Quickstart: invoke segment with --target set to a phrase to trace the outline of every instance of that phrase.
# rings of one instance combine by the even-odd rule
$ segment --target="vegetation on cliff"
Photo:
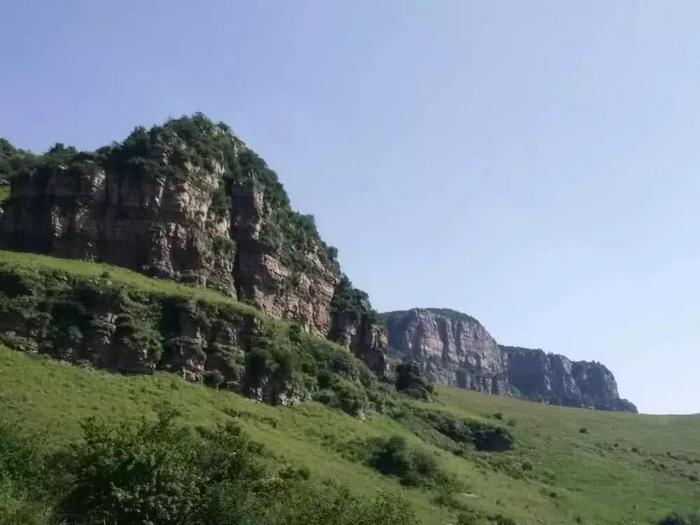
[[[147,274],[211,287],[257,307],[276,318],[292,321],[317,334],[341,333],[337,340],[348,346],[347,334],[353,330],[357,335],[351,346],[355,355],[370,356],[372,364],[384,362],[374,354],[385,352],[385,347],[376,346],[379,323],[364,294],[342,279],[333,305],[334,290],[341,278],[336,249],[322,241],[312,216],[294,212],[277,174],[222,123],[215,123],[199,113],[150,127],[138,127],[124,140],[88,153],[58,143],[43,155],[29,155],[4,142],[0,144],[0,183],[12,180],[12,197],[5,203],[0,243],[7,248],[118,264]],[[338,304],[345,294],[350,298],[347,313],[360,312],[347,318]],[[347,327],[359,316],[364,325]]]
[[[0,252],[0,339],[7,345],[16,349],[43,353],[75,363],[83,362],[125,373],[151,373],[157,369],[170,370],[196,382],[204,382],[276,404],[312,398],[359,416],[370,410],[382,410],[391,400],[389,385],[380,383],[364,364],[339,345],[302,332],[297,325],[269,319],[259,311],[211,290],[186,286],[169,281],[152,279],[128,270],[107,265],[10,252]]]

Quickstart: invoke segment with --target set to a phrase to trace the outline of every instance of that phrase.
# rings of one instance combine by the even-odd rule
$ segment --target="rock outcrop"
[[[516,347],[500,346],[477,320],[465,314],[445,309],[414,309],[383,314],[388,329],[390,353],[393,357],[412,363],[437,382],[486,393],[514,396],[536,401],[559,405],[631,412],[638,411],[631,402],[620,398],[614,376],[603,364],[593,362],[572,361],[562,355],[548,354],[541,350]]]
[[[348,278],[343,274],[337,286],[331,303],[332,319],[330,334],[330,339],[347,347],[380,377],[386,376],[388,372],[388,341],[384,324],[370,304],[367,294],[353,287]]]
[[[0,256],[0,344],[22,351],[47,355],[69,363],[84,364],[124,374],[150,374],[157,370],[165,370],[181,376],[188,381],[233,391],[272,404],[290,405],[297,401],[314,399],[357,416],[377,407],[371,391],[381,388],[377,379],[362,363],[336,344],[302,331],[299,325],[276,321],[253,308],[219,294],[150,279],[120,268],[40,258],[33,255],[2,252]]]
[[[383,314],[388,329],[390,350],[396,357],[416,363],[423,372],[441,383],[491,394],[509,394],[504,358],[496,342],[477,320],[465,314],[445,309],[414,309]]]
[[[92,152],[81,152],[59,145],[12,174],[11,196],[3,205],[1,245],[10,249],[112,263],[152,276],[210,287],[259,308],[272,317],[294,322],[306,331],[342,342],[380,375],[386,370],[386,340],[382,326],[367,316],[350,321],[344,312],[330,308],[342,276],[334,248],[327,246],[318,234],[312,217],[295,213],[275,173],[223,124],[215,124],[199,114],[167,122],[148,130],[138,127],[124,142]]]

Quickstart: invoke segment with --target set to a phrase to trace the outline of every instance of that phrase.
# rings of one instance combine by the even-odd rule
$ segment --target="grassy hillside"
[[[252,437],[292,463],[307,467],[314,474],[339,480],[359,494],[374,494],[377,490],[403,493],[414,507],[421,521],[427,524],[454,523],[459,508],[473,508],[508,516],[520,524],[555,523],[653,523],[671,510],[694,510],[700,500],[700,446],[700,416],[650,416],[609,413],[553,407],[452,389],[439,389],[440,407],[460,416],[500,418],[511,424],[518,443],[513,451],[500,454],[480,452],[461,458],[423,442],[444,468],[455,475],[461,484],[460,490],[447,498],[439,489],[407,488],[353,459],[354,447],[372,437],[403,435],[412,443],[420,440],[408,428],[387,415],[374,415],[364,422],[313,402],[288,408],[269,407],[230,393],[190,384],[172,375],[159,373],[152,377],[127,377],[68,365],[46,358],[0,348],[0,403],[3,419],[17,422],[22,429],[43,435],[52,447],[79,439],[81,420],[90,415],[106,416],[122,421],[135,421],[143,415],[152,415],[164,402],[178,408],[187,424],[213,426],[217,421],[235,419]]]
[[[234,421],[255,441],[265,445],[278,459],[307,469],[313,477],[336,480],[360,497],[380,493],[401,494],[410,503],[422,524],[470,523],[533,524],[587,523],[596,524],[653,524],[671,511],[688,512],[700,509],[700,416],[651,416],[562,408],[441,387],[431,403],[398,397],[391,398],[380,413],[370,412],[364,421],[319,403],[307,402],[289,408],[268,406],[227,391],[221,391],[190,383],[173,374],[158,372],[151,376],[124,376],[64,363],[41,355],[22,353],[0,346],[0,425],[15,425],[18,432],[40,436],[47,450],[58,450],[81,439],[81,422],[92,415],[108,418],[122,427],[143,417],[152,418],[166,404],[178,410],[183,425],[213,428],[219,423]],[[258,311],[214,292],[152,279],[130,271],[106,265],[0,251],[0,271],[63,280],[66,287],[76,279],[87,279],[96,286],[107,281],[144,293],[220,305],[265,320]],[[429,482],[413,484],[382,474],[368,462],[373,446],[402,436],[410,448],[423,454],[417,472],[438,473]],[[511,451],[481,452],[472,437],[465,438],[465,431],[499,430],[515,443]]]
[[[87,279],[98,280],[106,276],[112,283],[139,290],[147,294],[152,294],[198,301],[205,301],[209,303],[228,305],[246,314],[261,316],[260,311],[250,306],[232,299],[218,292],[208,288],[187,286],[174,281],[150,278],[129,269],[103,263],[94,263],[80,260],[52,257],[31,253],[0,250],[0,268],[16,271],[48,272],[67,275]]]

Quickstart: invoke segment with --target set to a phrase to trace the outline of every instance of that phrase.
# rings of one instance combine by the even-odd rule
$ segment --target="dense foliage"
[[[28,152],[13,147],[6,139],[0,138],[0,180],[3,184],[7,183],[11,176],[31,166],[35,160],[34,156]]]
[[[402,484],[412,486],[437,486],[443,488],[451,486],[454,482],[449,477],[439,466],[435,458],[429,453],[421,448],[409,446],[404,436],[397,435],[387,439],[380,439],[372,444],[371,453],[368,463],[382,474],[396,477]]]
[[[513,448],[515,439],[511,431],[506,427],[488,422],[475,419],[459,418],[445,411],[414,407],[410,410],[402,407],[394,411],[394,418],[406,425],[425,440],[443,449],[458,455],[463,455],[471,450],[483,452],[503,452]]]
[[[343,318],[345,321],[353,323],[367,322],[376,324],[381,323],[380,315],[373,308],[370,302],[369,297],[365,292],[354,287],[348,277],[344,273],[336,287],[331,303],[331,310],[334,316],[338,318]]]
[[[18,443],[13,429],[0,424],[0,522],[33,525],[56,523],[68,525],[183,525],[197,523],[212,525],[351,525],[411,525],[417,523],[408,505],[397,498],[379,494],[373,499],[357,499],[340,485],[310,478],[308,471],[291,467],[278,460],[267,450],[253,442],[232,422],[223,423],[212,429],[194,429],[176,424],[172,410],[164,409],[155,421],[145,419],[133,426],[116,425],[110,421],[90,419],[83,423],[83,440],[65,449],[50,453]]]
[[[431,382],[421,374],[417,366],[411,363],[402,363],[396,366],[395,375],[395,386],[397,391],[418,399],[428,400],[434,394],[434,388]]]
[[[6,201],[10,194],[10,179],[14,176],[26,170],[36,162],[35,156],[28,152],[13,147],[6,139],[0,138],[0,202]]]

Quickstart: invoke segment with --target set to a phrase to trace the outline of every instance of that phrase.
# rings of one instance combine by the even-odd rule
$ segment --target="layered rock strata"
[[[477,320],[465,314],[447,309],[413,309],[383,314],[388,330],[390,353],[395,358],[413,363],[427,376],[440,383],[491,394],[509,395],[536,401],[559,405],[631,412],[636,412],[636,407],[628,401],[620,398],[614,376],[604,365],[594,362],[572,361],[562,355],[550,354],[538,349],[500,346]]]

